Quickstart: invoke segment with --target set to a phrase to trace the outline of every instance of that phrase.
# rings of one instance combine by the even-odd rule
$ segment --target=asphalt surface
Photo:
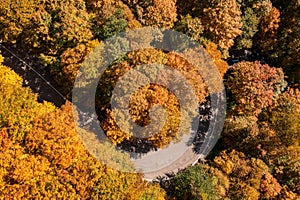
[[[62,95],[57,88],[59,88],[53,77],[47,69],[43,67],[39,60],[38,56],[33,52],[27,51],[19,45],[15,44],[0,43],[0,49],[1,53],[4,58],[3,64],[8,67],[12,69],[19,75],[23,78],[23,86],[31,88],[33,92],[38,94],[38,102],[47,101],[51,102],[59,107],[65,103],[65,99]]]
[[[131,159],[135,162],[137,169],[144,171],[144,179],[151,180],[168,173],[175,172],[189,165],[196,163],[198,159],[202,159],[206,156],[196,150],[201,148],[203,141],[208,139],[213,134],[208,130],[209,122],[209,118],[200,120],[200,125],[196,133],[195,140],[191,141],[194,144],[189,144],[188,137],[179,143],[170,145],[170,150],[162,149],[156,150],[150,149],[146,152],[142,153],[140,157]],[[38,99],[40,102],[45,101],[51,102],[59,107],[64,104],[66,100],[60,92],[58,84],[54,81],[54,77],[49,73],[51,72],[42,66],[36,53],[27,51],[22,46],[15,44],[0,43],[0,51],[4,58],[4,64],[12,69],[23,78],[23,86],[31,88],[33,92],[38,93]],[[203,117],[211,115],[209,111],[210,107],[208,104],[204,105],[203,109],[199,108],[200,114]],[[125,150],[125,151],[132,148],[132,144],[129,143],[124,145],[121,149]],[[87,119],[91,119],[91,117],[87,115]],[[83,119],[83,123],[88,120]]]

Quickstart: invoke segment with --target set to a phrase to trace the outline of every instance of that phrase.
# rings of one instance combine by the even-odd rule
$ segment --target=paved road
[[[0,43],[0,51],[4,58],[4,64],[12,69],[23,78],[23,86],[29,86],[34,92],[38,94],[38,100],[41,102],[45,100],[53,103],[59,107],[65,103],[65,98],[54,88],[59,88],[55,82],[49,71],[42,67],[39,61],[38,57],[31,52],[26,51],[21,47],[19,45],[13,44]]]
[[[137,166],[137,168],[143,168],[145,173],[144,178],[148,180],[151,180],[170,172],[176,172],[188,165],[196,163],[199,158],[203,158],[211,149],[208,145],[214,145],[214,144],[218,138],[214,138],[213,133],[216,130],[208,130],[207,123],[206,127],[200,128],[198,127],[196,144],[192,145],[187,145],[187,140],[183,140],[179,143],[169,145],[172,147],[169,151],[165,149],[156,151],[151,151],[147,154],[142,156],[143,157],[133,159]],[[36,56],[31,52],[26,52],[24,49],[17,45],[6,44],[0,43],[0,50],[5,59],[4,64],[12,69],[24,79],[23,86],[29,86],[36,94],[37,92],[39,101],[45,100],[51,102],[60,107],[61,105],[65,103],[65,99],[56,88],[59,88],[57,84],[52,80],[54,80],[49,71],[42,67],[37,56]],[[212,142],[208,142],[203,148],[203,141],[207,141],[212,140]],[[204,149],[200,152],[197,152],[197,149]],[[197,148],[197,142],[201,144]],[[216,112],[215,117],[219,114]],[[225,112],[223,109],[221,112]],[[203,115],[204,113],[199,113]]]

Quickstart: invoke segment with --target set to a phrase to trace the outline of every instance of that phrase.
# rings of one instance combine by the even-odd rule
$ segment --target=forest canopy
[[[271,0],[78,0],[13,0],[2,0],[0,6],[0,49],[3,55],[9,54],[5,46],[15,49],[13,62],[8,62],[12,58],[0,55],[0,198],[7,199],[53,198],[58,199],[231,199],[300,199],[300,2],[296,0],[287,1]],[[163,33],[154,35],[141,31],[143,26],[174,30],[186,35],[203,47],[218,70],[217,76],[222,78],[226,92],[227,109],[225,123],[220,137],[216,145],[209,155],[194,165],[180,170],[175,174],[166,174],[151,182],[143,181],[143,174],[122,172],[117,166],[127,166],[127,171],[134,170],[134,165],[128,156],[116,150],[125,144],[139,143],[134,137],[118,127],[111,106],[112,92],[119,80],[129,71],[143,65],[159,64],[168,66],[184,75],[188,83],[192,84],[200,106],[208,102],[209,92],[207,83],[190,62],[171,51],[167,52],[154,47],[163,40]],[[72,91],[75,80],[84,62],[96,48],[105,49],[107,39],[129,30],[136,30],[136,34],[126,36],[132,40],[128,43],[121,41],[121,45],[144,46],[150,47],[129,52],[110,64],[99,82],[95,99],[98,118],[107,137],[118,148],[112,148],[106,143],[97,143],[91,132],[77,126],[78,115],[73,115]],[[167,114],[166,124],[159,132],[144,140],[144,144],[151,144],[152,150],[165,148],[172,142],[181,138],[178,129],[189,127],[180,120],[182,115],[197,114],[191,109],[182,114],[180,102],[171,90],[157,84],[148,84],[132,94],[129,105],[129,112],[133,121],[143,127],[151,124],[150,111],[155,104],[165,108]],[[18,50],[34,56],[33,62],[51,74],[48,76],[57,84],[57,88],[67,101],[60,107],[54,106],[55,102],[42,101],[30,87],[24,87],[26,80],[12,70],[17,66],[17,55]],[[162,77],[165,82],[174,81],[184,88],[179,80],[166,70]],[[112,45],[106,54],[117,54],[122,46],[117,43]],[[87,150],[81,139],[83,138],[95,147],[91,151]],[[88,76],[94,77],[97,71],[91,64]],[[168,41],[179,41],[183,38],[170,37]],[[92,58],[101,63],[105,57]],[[125,118],[122,123],[130,129]],[[175,47],[184,50],[184,45]],[[88,82],[84,82],[81,86],[88,86]],[[122,90],[127,91],[125,85]]]

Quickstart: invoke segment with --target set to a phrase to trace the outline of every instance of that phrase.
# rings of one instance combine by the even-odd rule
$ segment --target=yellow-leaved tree
[[[17,75],[14,71],[0,63],[0,117],[0,128],[7,128],[8,132],[10,138],[17,141],[23,141],[24,137],[29,131],[33,124],[33,120],[38,116],[51,112],[55,109],[54,105],[48,102],[40,103],[37,102],[37,94],[32,93],[31,88],[22,88],[22,83],[23,81],[21,77]],[[4,60],[1,55],[0,60]]]
[[[241,20],[241,13],[240,8],[236,1],[237,0],[226,0],[224,1],[220,1],[212,7],[205,8],[203,11],[203,16],[202,21],[205,27],[205,33],[209,39],[216,43],[220,47],[224,49],[229,49],[234,44],[234,40],[237,36],[241,34],[241,29],[242,25]]]
[[[97,109],[104,122],[102,127],[106,131],[106,135],[116,144],[122,143],[125,140],[131,140],[135,138],[130,134],[133,128],[129,123],[127,118],[120,112],[114,114],[110,108],[110,99],[112,95],[112,90],[125,74],[131,70],[141,65],[153,64],[160,65],[165,65],[179,72],[186,80],[186,82],[183,81],[169,70],[165,69],[160,71],[158,76],[155,75],[157,72],[155,68],[150,72],[151,66],[150,66],[146,76],[155,76],[155,79],[166,85],[170,85],[174,82],[181,86],[176,90],[188,90],[188,86],[191,86],[197,98],[197,102],[204,102],[205,98],[208,94],[207,88],[199,71],[190,63],[175,53],[171,52],[166,54],[162,51],[150,48],[129,53],[126,60],[112,66],[104,73],[98,87],[98,94],[96,99],[97,105]],[[165,108],[167,115],[165,124],[160,131],[149,136],[144,137],[156,147],[164,147],[173,140],[177,140],[181,138],[183,132],[189,132],[189,124],[181,119],[186,119],[186,116],[195,116],[198,112],[192,108],[198,107],[189,100],[194,98],[189,95],[183,97],[182,101],[191,103],[183,112],[180,108],[179,98],[170,89],[158,84],[149,84],[140,88],[131,95],[130,99],[129,112],[133,121],[141,127],[151,124],[149,114],[149,110],[155,105],[160,105]],[[126,92],[128,85],[138,81],[132,76],[128,83],[121,88],[122,94]],[[118,123],[123,123],[123,130],[117,125],[116,118],[118,119]],[[152,117],[159,119],[160,116],[153,115]]]
[[[128,156],[116,151],[112,146],[105,143],[101,143],[90,133],[77,127],[75,121],[77,117],[73,115],[72,103],[68,102],[60,108],[55,107],[49,103],[39,103],[37,100],[37,95],[32,93],[31,89],[22,87],[22,78],[6,67],[1,65],[0,70],[0,147],[0,196],[5,199],[17,198],[18,199],[27,199],[36,198],[43,199],[47,198],[62,199],[117,199],[164,199],[165,194],[159,186],[150,184],[142,180],[142,176],[134,173],[126,173],[118,170],[126,168],[126,171],[131,172],[135,169]],[[93,146],[87,152],[86,145]],[[85,146],[82,142],[81,139],[85,142]],[[4,60],[1,55],[0,60]]]

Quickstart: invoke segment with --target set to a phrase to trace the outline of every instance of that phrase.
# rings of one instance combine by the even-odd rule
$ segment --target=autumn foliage
[[[241,12],[239,6],[235,0],[228,0],[224,1],[220,1],[218,4],[211,8],[205,8],[203,11],[203,24],[205,24],[205,29],[210,39],[224,49],[228,49],[234,44],[234,40],[237,36],[241,34],[241,30],[242,25],[241,20]]]
[[[104,79],[100,81],[99,91],[100,97],[99,95],[98,111],[103,111],[107,117],[104,120],[103,127],[106,132],[106,134],[114,143],[118,144],[125,140],[131,140],[133,136],[129,134],[132,130],[132,128],[129,124],[127,119],[122,115],[115,116],[109,108],[109,106],[111,95],[111,91],[107,91],[107,85],[111,85],[115,86],[121,77],[130,70],[140,65],[155,63],[156,65],[165,64],[180,72],[187,80],[187,83],[184,83],[169,70],[165,69],[160,75],[155,78],[166,85],[181,81],[180,85],[181,89],[190,85],[192,85],[199,102],[203,102],[207,94],[207,89],[197,69],[182,58],[174,53],[165,54],[161,51],[153,49],[147,49],[130,53],[128,55],[129,60],[116,65],[105,73]],[[195,105],[191,105],[186,107],[184,112],[181,111],[178,97],[176,96],[170,91],[162,86],[154,84],[148,84],[133,93],[130,99],[129,111],[134,122],[141,126],[147,125],[151,123],[149,116],[149,109],[155,105],[161,105],[166,109],[167,115],[166,123],[160,131],[147,138],[154,146],[159,147],[165,146],[175,139],[176,140],[181,138],[179,127],[188,129],[188,124],[184,124],[181,117],[186,117],[188,114],[194,116],[197,111],[190,108],[195,108]],[[121,120],[126,128],[125,130],[121,130],[116,123],[116,118]],[[180,101],[189,102],[192,96],[186,96]],[[134,76],[129,80],[128,84],[132,84],[134,82],[138,82]],[[149,77],[153,76],[155,77],[157,72],[153,71],[146,75]],[[157,117],[158,120],[160,116],[151,116],[153,117]],[[126,87],[124,87],[124,92],[126,91]]]
[[[231,92],[235,102],[235,106],[234,109],[239,113],[246,114],[250,114],[258,115],[262,109],[273,104],[275,99],[281,92],[285,86],[284,75],[281,69],[272,68],[266,64],[262,64],[258,62],[241,62],[232,66],[231,71],[226,83]]]
[[[274,198],[280,194],[281,188],[280,184],[277,181],[270,173],[270,170],[266,164],[262,160],[253,158],[249,159],[242,153],[234,150],[228,153],[223,152],[218,156],[214,159],[214,165],[228,175],[230,179],[231,184],[229,190],[228,189],[229,196],[242,198],[249,199]]]
[[[300,38],[300,0],[281,1],[277,0],[59,0],[2,0],[0,4],[0,48],[9,58],[5,59],[0,54],[0,199],[185,199],[250,199],[300,199]],[[134,172],[134,165],[128,155],[115,150],[125,144],[136,141],[133,125],[129,123],[128,118],[141,127],[151,126],[153,121],[165,122],[155,134],[149,131],[139,135],[144,143],[151,144],[154,150],[167,147],[171,142],[179,141],[183,135],[190,133],[188,121],[181,121],[189,116],[194,117],[198,112],[197,108],[209,98],[209,94],[219,92],[223,85],[220,80],[224,80],[227,104],[226,118],[221,137],[212,152],[199,163],[181,170],[176,174],[166,174],[171,178],[159,185],[144,181],[142,174],[126,173],[121,171]],[[5,50],[6,45],[26,61],[34,57],[35,66],[42,65],[38,70],[46,70],[59,85],[58,89],[70,101],[75,78],[82,78],[84,68],[86,80],[80,83],[80,87],[89,86],[91,80],[99,75],[101,64],[111,62],[100,79],[95,97],[97,114],[102,127],[111,143],[101,143],[92,132],[76,126],[77,117],[73,112],[73,106],[69,101],[59,109],[51,103],[38,101],[38,94],[34,94],[29,87],[23,87],[24,80],[2,62],[18,66],[18,58]],[[153,78],[163,84],[146,83],[130,94],[128,105],[120,104],[119,111],[113,108],[112,94],[117,85],[121,95],[128,91],[128,85],[137,86],[139,81],[148,81]],[[175,35],[165,35],[167,29],[173,29],[189,37],[204,47],[208,58],[200,61],[200,70],[191,64],[202,54],[202,49],[185,49],[191,46],[189,41]],[[106,41],[115,35],[131,29],[135,32],[124,33],[124,37],[112,44]],[[121,50],[130,48],[137,49],[112,61],[110,57],[117,55]],[[183,93],[182,104],[176,92],[193,90],[198,102],[191,101],[194,96],[190,93]],[[159,50],[158,45],[180,51],[185,58],[176,53]],[[142,78],[129,73],[142,66],[144,70]],[[143,31],[145,26],[161,28],[160,32]],[[186,81],[173,74],[177,71]],[[130,116],[123,115],[127,108]],[[159,105],[165,110],[164,114],[159,109]],[[204,68],[213,64],[216,68]],[[163,85],[172,85],[172,90]],[[87,100],[88,107],[91,99]]]
[[[140,175],[121,172],[110,168],[98,160],[88,153],[80,138],[76,128],[71,104],[67,103],[60,110],[49,103],[38,103],[36,95],[32,93],[30,89],[21,87],[22,79],[12,71],[5,66],[1,66],[1,78],[0,85],[2,89],[1,96],[1,111],[0,142],[1,146],[0,151],[0,187],[0,195],[4,198],[11,198],[12,193],[17,199],[28,198],[32,198],[93,199],[142,199],[147,198],[164,199],[164,192],[156,185],[151,185],[143,181]],[[111,166],[115,165],[121,161],[130,165],[129,157],[124,157],[122,153],[118,153],[105,144],[96,144],[97,151],[106,152],[101,155],[101,159]],[[16,104],[7,105],[6,101],[12,101]],[[93,140],[89,139],[92,144]]]
[[[37,95],[32,93],[30,89],[22,87],[22,78],[17,75],[10,69],[0,64],[0,89],[1,93],[0,100],[0,116],[1,114],[0,123],[0,128],[6,128],[9,130],[7,134],[14,140],[18,141],[22,141],[26,133],[28,133],[31,128],[33,124],[34,119],[38,116],[43,115],[52,111],[55,109],[54,105],[48,102],[40,103],[37,102]]]

